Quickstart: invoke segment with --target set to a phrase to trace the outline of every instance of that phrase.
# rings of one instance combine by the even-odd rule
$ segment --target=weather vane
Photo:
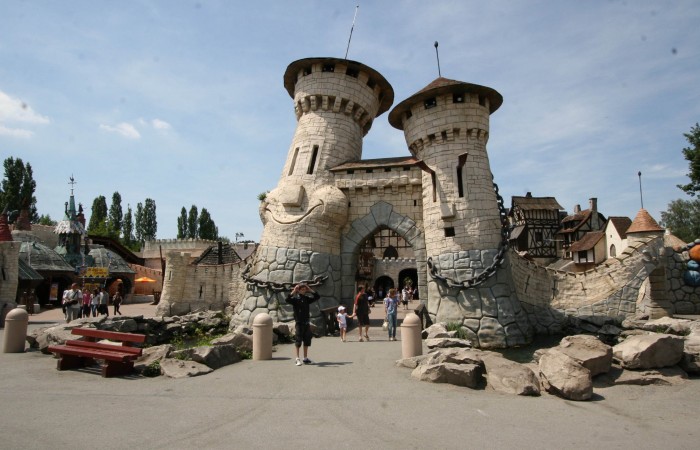
[[[437,60],[438,72],[439,77],[441,77],[440,62],[439,63],[438,41],[435,41],[434,46],[435,47]]]
[[[347,59],[350,43],[351,40],[357,14],[358,8],[359,10],[359,3],[356,7],[352,24],[349,37],[347,46],[346,50],[345,59]]]
[[[73,195],[74,187],[75,183],[76,185],[77,183],[74,178],[73,173],[70,178],[69,184],[71,185],[71,196]]]

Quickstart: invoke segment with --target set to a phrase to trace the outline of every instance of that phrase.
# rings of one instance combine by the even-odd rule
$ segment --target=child
[[[341,341],[346,342],[347,319],[347,315],[345,312],[345,307],[341,305],[338,309],[337,320],[339,325]]]

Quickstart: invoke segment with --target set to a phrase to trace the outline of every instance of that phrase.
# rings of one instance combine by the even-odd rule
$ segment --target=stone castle
[[[486,348],[527,344],[535,333],[560,333],[571,318],[601,322],[595,318],[618,318],[642,312],[655,316],[700,312],[699,288],[678,285],[688,255],[666,246],[663,231],[642,229],[630,234],[629,247],[619,255],[584,273],[571,273],[538,266],[508,249],[508,226],[506,212],[491,170],[487,150],[490,116],[501,106],[503,98],[495,89],[440,77],[390,111],[389,124],[403,131],[410,157],[362,160],[363,137],[370,131],[373,121],[391,108],[394,98],[392,86],[380,73],[362,63],[338,58],[307,58],[290,63],[284,75],[284,86],[292,98],[297,125],[277,187],[261,202],[259,213],[265,228],[257,250],[242,263],[205,266],[190,263],[190,254],[168,253],[159,313],[165,315],[185,313],[194,310],[231,308],[234,323],[251,323],[255,315],[265,311],[277,321],[292,321],[292,313],[283,300],[294,284],[304,281],[310,284],[322,297],[312,311],[313,321],[322,326],[322,310],[351,304],[362,280],[357,274],[363,248],[379,231],[390,230],[411,248],[418,294],[433,321],[456,322],[464,326],[476,345]]]

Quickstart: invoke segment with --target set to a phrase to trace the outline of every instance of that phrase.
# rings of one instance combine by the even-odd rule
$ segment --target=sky
[[[0,158],[16,157],[33,166],[38,212],[60,221],[70,193],[69,177],[75,176],[75,201],[83,204],[88,220],[93,199],[103,194],[110,205],[113,192],[121,193],[123,211],[150,197],[157,203],[158,239],[176,238],[180,208],[207,208],[222,236],[259,241],[262,231],[257,196],[276,187],[296,126],[292,100],[283,86],[283,75],[290,62],[309,57],[345,57],[353,18],[359,4],[347,57],[381,72],[395,90],[395,106],[439,77],[434,44],[437,40],[442,77],[488,86],[503,94],[504,104],[492,115],[488,150],[492,172],[508,207],[513,195],[554,196],[569,213],[579,203],[584,210],[593,196],[604,216],[635,216],[642,204],[658,221],[672,199],[691,199],[675,186],[687,183],[688,164],[681,152],[688,144],[683,135],[700,120],[700,6],[697,1],[564,1],[503,1],[439,0],[423,1],[259,0],[254,2],[197,0],[51,1],[4,0],[0,6]],[[387,113],[376,119],[363,144],[363,159],[409,156],[403,133],[389,125]]]

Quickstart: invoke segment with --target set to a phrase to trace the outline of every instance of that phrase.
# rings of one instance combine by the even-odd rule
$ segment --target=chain
[[[503,262],[508,245],[509,227],[506,211],[503,198],[499,193],[499,189],[497,184],[493,181],[493,187],[496,194],[501,224],[501,241],[496,255],[492,264],[477,275],[461,282],[455,280],[449,277],[440,275],[438,268],[434,266],[431,256],[427,260],[430,276],[434,279],[442,282],[451,288],[467,289],[477,287],[495,274]]]
[[[248,272],[252,269],[252,264],[248,264],[242,273],[241,276],[248,286],[272,290],[273,292],[290,291],[297,285],[304,284],[310,287],[320,286],[328,279],[328,275],[314,277],[313,280],[301,280],[295,283],[288,282],[286,283],[280,283],[268,281],[264,282],[248,276]]]

